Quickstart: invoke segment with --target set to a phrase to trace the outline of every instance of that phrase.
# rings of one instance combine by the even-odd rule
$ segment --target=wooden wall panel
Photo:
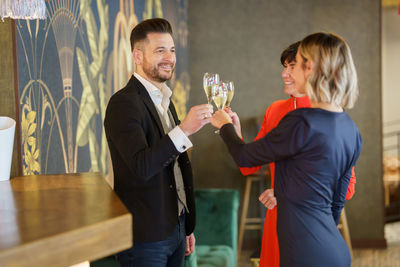
[[[11,172],[11,177],[22,175],[20,160],[19,140],[20,140],[20,126],[18,109],[19,111],[16,92],[17,84],[16,85],[17,77],[15,61],[16,50],[14,34],[14,22],[10,19],[5,19],[4,22],[0,22],[0,63],[0,116],[7,116],[13,118],[17,123],[14,141],[13,156]]]

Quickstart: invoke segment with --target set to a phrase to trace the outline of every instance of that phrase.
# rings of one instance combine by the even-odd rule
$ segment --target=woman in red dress
[[[282,72],[282,78],[285,84],[284,93],[291,96],[289,99],[276,101],[266,110],[261,128],[254,141],[263,137],[279,124],[280,120],[289,112],[297,108],[301,108],[310,107],[310,102],[307,96],[298,92],[296,88],[296,82],[290,74],[296,59],[296,55],[300,42],[296,42],[283,51],[281,55],[281,62],[284,68]],[[273,193],[274,183],[275,164],[270,162],[271,189],[268,189],[261,194],[259,199],[268,209],[266,216],[263,230],[262,245],[260,259],[260,267],[279,267],[279,248],[276,227],[277,215],[276,200]],[[353,170],[348,189],[346,199],[351,199],[354,193],[354,186],[356,181]],[[243,175],[249,175],[259,170],[262,166],[248,168],[244,167],[239,169]]]

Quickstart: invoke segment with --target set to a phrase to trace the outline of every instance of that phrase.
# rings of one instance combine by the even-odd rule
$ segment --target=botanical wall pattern
[[[170,21],[173,27],[177,56],[177,64],[175,73],[169,84],[174,92],[173,99],[181,119],[185,116],[190,87],[188,71],[187,28],[187,0],[108,0],[52,0],[46,1],[48,20],[17,21],[16,25],[18,53],[19,96],[20,100],[23,170],[25,175],[43,173],[66,173],[92,171],[99,171],[110,181],[112,177],[111,163],[103,127],[104,114],[108,101],[112,94],[124,86],[135,68],[132,59],[129,36],[132,28],[142,20],[153,17],[164,17]]]

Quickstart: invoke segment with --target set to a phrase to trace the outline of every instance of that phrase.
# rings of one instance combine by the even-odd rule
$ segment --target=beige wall
[[[202,87],[202,73],[207,72],[219,72],[223,79],[233,79],[237,89],[232,107],[244,120],[253,117],[261,119],[266,108],[274,101],[285,97],[282,92],[283,85],[280,76],[281,69],[279,58],[281,51],[290,44],[315,31],[332,31],[342,35],[351,47],[359,77],[360,97],[356,107],[349,112],[361,131],[364,142],[362,154],[356,167],[357,177],[356,196],[346,204],[347,213],[352,238],[357,245],[381,246],[385,244],[384,239],[383,199],[381,158],[382,154],[381,115],[381,94],[380,1],[373,0],[335,1],[313,0],[302,1],[282,0],[261,1],[253,0],[220,1],[212,0],[198,0],[189,2],[189,33],[191,88],[189,104],[195,105],[206,101]],[[197,187],[223,187],[236,188],[243,191],[244,181],[219,137],[214,134],[212,127],[207,127],[192,137],[195,145],[193,152],[193,168]],[[253,207],[253,213],[258,210]]]
[[[400,18],[397,6],[395,7],[390,7],[382,9],[382,101],[383,121],[384,125],[383,132],[387,133],[395,131],[400,131],[400,83],[398,77],[399,77],[400,47]],[[393,136],[384,139],[384,147],[397,146],[397,136]],[[397,150],[391,149],[384,152],[385,155],[397,155]]]

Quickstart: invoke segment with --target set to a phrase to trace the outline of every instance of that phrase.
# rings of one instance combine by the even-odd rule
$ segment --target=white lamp
[[[8,117],[0,117],[0,181],[4,181],[10,179],[10,174],[12,159],[13,149],[14,137],[16,122],[12,119]]]
[[[45,0],[0,0],[0,16],[3,21],[7,17],[15,19],[46,19],[46,7]]]

